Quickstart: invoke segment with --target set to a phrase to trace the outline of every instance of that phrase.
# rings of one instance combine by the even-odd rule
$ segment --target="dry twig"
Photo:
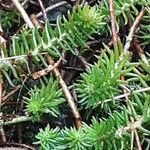
[[[76,0],[75,8],[77,9],[78,5],[81,5],[79,4],[83,1],[81,0]]]
[[[3,76],[0,70],[0,112],[1,112],[2,102],[2,98],[3,94],[2,96],[3,88]],[[4,143],[5,141],[6,143],[6,138],[4,129],[2,128],[4,127],[0,127],[0,131],[1,137]],[[0,36],[0,46],[1,44],[5,46],[6,42],[4,38],[3,40],[3,37]],[[3,32],[2,30],[1,23],[0,21],[0,31]],[[0,113],[1,116],[2,114],[3,113]],[[3,55],[2,56],[3,58]]]
[[[21,14],[24,20],[28,25],[30,28],[33,28],[34,26],[26,12],[19,2],[18,0],[12,0],[13,3],[18,10]]]
[[[144,11],[146,10],[142,9],[138,15],[133,23],[133,24],[130,29],[130,31],[126,40],[126,43],[124,47],[124,52],[128,51],[130,47],[130,45],[132,41],[133,37],[136,27],[140,21],[143,15],[144,15]],[[138,150],[142,150],[142,147],[140,141],[139,135],[137,129],[134,129],[133,131],[135,135],[136,145],[137,143],[137,148]],[[131,95],[126,93],[128,92],[124,89],[124,91],[123,89],[124,93],[128,95],[125,95],[126,103],[128,110],[131,111],[129,105],[128,106],[129,97],[127,96]],[[135,121],[133,117],[130,117],[131,122],[134,123]],[[143,53],[140,48],[139,54],[142,53]],[[135,90],[134,93],[136,93]],[[139,48],[138,46],[137,48]]]
[[[32,121],[33,118],[32,117],[24,116],[18,116],[20,117],[16,117],[11,120],[5,121],[6,122],[1,122],[0,127],[3,126],[15,124],[28,121]],[[1,120],[0,119],[0,121],[1,121]]]
[[[112,32],[113,44],[116,44],[117,42],[117,35],[116,31],[115,18],[113,7],[113,3],[114,1],[113,0],[109,0],[110,14],[111,28]]]
[[[40,25],[42,24],[38,22],[35,14],[31,14],[30,17],[31,20],[34,26],[35,26],[39,29],[40,29],[42,25]]]
[[[67,4],[67,2],[66,1],[62,1],[58,3],[48,7],[48,8],[45,9],[45,13],[47,13],[49,11],[61,6]],[[42,12],[39,12],[36,16],[37,18],[42,16]]]
[[[2,92],[3,90],[2,91],[3,85],[3,81],[2,77],[3,79],[2,74],[0,71],[0,110],[1,112],[2,99]]]
[[[1,62],[2,61],[11,60],[15,60],[16,58],[16,60],[20,58],[28,57],[28,55],[19,55],[15,56],[3,58],[0,58],[0,64]],[[34,56],[47,54],[47,52],[41,52],[43,53],[38,53],[32,55]]]
[[[0,71],[0,110],[1,112],[2,100],[2,93],[3,89],[2,91],[3,85],[2,75]],[[2,126],[0,126],[0,132],[1,138],[3,142],[6,142],[6,139],[5,132]],[[3,113],[0,113],[0,117],[2,114]]]
[[[42,1],[40,0],[38,0],[39,3],[42,11],[43,13],[44,19],[47,20],[47,15]]]
[[[60,58],[54,65],[50,65],[45,69],[35,72],[32,74],[32,78],[35,80],[41,77],[46,75],[54,69],[59,66],[59,65],[62,60],[62,58]]]
[[[109,1],[110,7],[110,13],[111,23],[111,27],[113,39],[113,43],[114,45],[117,44],[117,36],[115,22],[115,18],[113,8],[113,0],[111,0]],[[136,139],[137,146],[138,150],[142,150],[139,137],[136,127],[133,131],[135,135]],[[128,95],[125,96],[126,102],[126,104],[129,111],[130,109],[130,108],[128,104],[129,99],[128,96]],[[133,117],[130,117],[131,122],[134,123],[135,122]],[[133,33],[131,33],[133,32],[129,33],[129,37],[132,36]],[[127,92],[124,88],[123,92],[126,94]],[[122,77],[121,77],[123,81],[124,79],[123,75]],[[135,28],[134,25],[133,28]],[[133,29],[132,29],[133,31],[135,30]]]
[[[145,9],[142,9],[138,15],[133,23],[133,24],[130,29],[130,31],[126,39],[126,43],[124,47],[124,50],[125,52],[129,50],[130,46],[131,43],[133,38],[134,34],[136,28],[143,16],[145,11]]]
[[[60,73],[58,69],[56,67],[55,69],[54,67],[53,72],[55,75],[60,84],[61,87],[65,95],[69,105],[72,111],[75,118],[76,127],[79,128],[81,125],[81,118],[78,110],[73,99],[72,95],[70,93],[66,84],[62,78]],[[47,60],[51,66],[52,64],[53,66],[54,62],[53,59],[48,55],[46,55]]]
[[[129,95],[143,92],[150,91],[150,87],[146,87],[146,88],[139,89],[134,91],[126,92],[128,93],[123,94],[113,97],[113,100],[118,100],[127,96],[131,96]],[[112,98],[108,99],[105,99],[104,102],[108,102],[112,101]],[[101,101],[98,103],[101,104]]]
[[[5,96],[2,98],[2,107],[4,105],[11,96],[21,88],[21,86],[19,85],[15,87],[15,89],[10,92]]]

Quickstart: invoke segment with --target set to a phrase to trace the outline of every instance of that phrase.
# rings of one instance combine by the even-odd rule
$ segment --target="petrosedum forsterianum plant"
[[[105,24],[105,22],[103,22],[103,16],[99,13],[98,8],[98,6],[91,7],[86,4],[86,5],[82,7],[84,8],[80,7],[78,8],[77,13],[73,13],[72,15],[69,15],[69,20],[68,22],[64,22],[64,27],[67,32],[70,33],[69,36],[72,36],[72,39],[75,39],[75,44],[82,47],[86,46],[86,42],[88,38],[90,38],[92,34],[97,32],[99,30],[100,26]],[[74,25],[74,26],[71,25],[75,24]],[[72,30],[69,29],[72,28]]]
[[[145,10],[144,16],[143,17],[141,21],[141,25],[140,23],[139,28],[137,31],[138,31],[136,34],[140,41],[140,45],[143,47],[147,45],[150,45],[150,35],[149,37],[150,33],[150,7],[147,7]]]
[[[131,20],[132,22],[134,21],[136,16],[138,15],[140,8],[145,7],[150,8],[147,6],[150,6],[150,1],[148,0],[116,0],[113,2],[114,10],[116,11],[114,11],[116,19],[116,20],[115,24],[116,22],[117,32],[119,32],[121,28],[122,31],[122,27],[125,27]],[[108,35],[109,37],[112,33],[111,34],[111,29],[109,25],[110,20],[109,11],[109,0],[101,0],[99,3],[99,12],[102,16],[103,15],[104,20],[103,20],[106,24],[100,27],[100,34],[102,34],[104,36]],[[149,28],[149,26],[145,26],[145,29],[148,30]],[[148,33],[146,37],[147,39],[148,37]]]
[[[106,52],[102,50],[102,52],[101,56],[98,61],[98,63],[94,65],[91,69],[86,71],[85,73],[81,74],[81,79],[79,80],[78,81],[76,85],[77,88],[76,88],[81,105],[85,106],[87,108],[95,107],[99,104],[104,102],[105,99],[108,99],[113,97],[117,94],[119,94],[119,84],[123,84],[123,82],[124,81],[120,80],[120,76],[124,75],[129,72],[134,68],[130,67],[125,67],[129,58],[129,53],[124,53],[123,50],[120,54],[119,50],[116,49],[112,50],[107,49],[108,51]]]
[[[59,114],[59,110],[58,109],[59,105],[63,103],[64,102],[64,98],[63,97],[62,92],[59,87],[58,84],[58,82],[53,80],[51,77],[47,85],[43,84],[41,89],[39,89],[36,87],[30,91],[30,96],[29,98],[25,97],[26,101],[26,110],[35,120],[39,120],[43,113],[48,113],[55,117]]]
[[[77,150],[81,150],[88,149],[92,147],[92,145],[89,138],[91,137],[88,137],[86,131],[91,128],[85,124],[77,130],[76,128],[72,128],[72,126],[69,130],[69,128],[64,128],[66,129],[62,130],[62,141],[61,143],[64,147],[64,149]]]
[[[20,21],[19,14],[16,10],[17,9],[12,9],[14,10],[8,11],[0,10],[0,14],[1,24],[4,31],[7,32],[9,31],[9,27],[10,28],[15,24],[19,24]]]
[[[4,48],[1,52],[2,58],[0,61],[0,69],[11,85],[13,85],[9,76],[7,72],[11,71],[14,77],[18,78],[22,71],[23,72],[27,72],[30,76],[32,72],[32,71],[29,64],[28,57],[32,58],[32,62],[36,67],[37,68],[41,70],[43,68],[48,66],[45,59],[41,53],[45,52],[52,56],[53,58],[57,58],[61,57],[62,49],[68,51],[68,50],[72,52],[73,53],[75,53],[75,49],[78,47],[83,47],[79,49],[82,49],[85,45],[86,47],[86,40],[91,37],[92,34],[98,31],[100,25],[104,24],[104,22],[102,22],[103,16],[100,15],[96,6],[92,7],[90,7],[90,6],[86,4],[82,7],[77,8],[79,9],[73,9],[72,13],[68,13],[67,20],[64,16],[62,19],[58,18],[56,27],[54,29],[50,26],[48,22],[45,23],[45,27],[42,33],[36,26],[34,29],[30,29],[26,28],[22,30],[20,34],[13,37],[11,50],[8,54],[8,50]]]
[[[133,77],[137,80],[134,81],[141,81],[139,82],[143,85],[141,86],[148,87],[149,87],[150,75],[150,61],[149,63],[150,54],[146,53],[147,54],[143,54],[141,55],[141,59],[139,59],[139,66],[138,64],[136,68],[134,68],[134,73]],[[132,74],[131,75],[132,77]]]
[[[82,47],[86,46],[86,41],[93,33],[98,32],[106,35],[106,32],[110,32],[109,21],[110,21],[109,16],[109,1],[107,0],[105,1],[100,1],[99,6],[90,7],[90,6],[86,4],[82,7],[81,6],[77,9],[73,9],[71,13],[68,13],[68,16],[62,18],[62,22],[58,17],[56,28],[50,27],[49,22],[45,23],[45,27],[42,33],[37,28],[31,29],[26,28],[18,35],[13,36],[12,45],[9,55],[7,49],[3,48],[1,52],[2,59],[0,61],[0,69],[3,74],[12,86],[13,85],[9,76],[10,71],[16,79],[24,72],[31,74],[32,71],[28,62],[28,58],[26,55],[32,56],[33,63],[35,64],[36,68],[41,69],[48,66],[45,60],[41,54],[43,52],[48,52],[52,56],[57,58],[61,56],[62,49],[72,51],[70,52],[75,53],[75,49],[78,47]],[[147,0],[138,1],[140,0],[119,0],[114,2],[114,8],[116,15],[116,23],[119,30],[122,24],[127,24],[130,20],[134,20],[138,13],[137,8],[142,6],[147,7],[146,11],[149,11],[150,2]],[[144,37],[138,32],[139,36],[144,39],[148,37],[149,26],[144,24]],[[82,53],[82,48],[80,48]],[[145,46],[145,41],[144,44]],[[12,58],[9,57],[14,57]]]
[[[83,124],[79,129],[71,128],[66,128],[61,130],[57,128],[53,129],[50,129],[49,124],[44,130],[40,128],[40,132],[37,134],[36,138],[38,141],[34,143],[36,144],[40,144],[40,146],[41,150],[54,150],[52,149],[61,150],[86,150],[84,149],[91,150],[106,150],[113,150],[116,148],[117,150],[121,147],[125,149],[126,147],[127,149],[129,142],[130,144],[130,137],[128,137],[128,133],[124,133],[121,138],[118,134],[118,130],[122,127],[126,126],[128,121],[128,116],[127,112],[123,111],[119,112],[121,113],[115,112],[107,119],[103,119],[99,121],[95,119],[93,119],[91,125],[88,125],[84,123]]]
[[[52,129],[51,130],[49,125],[47,125],[44,130],[42,129],[41,128],[39,132],[36,136],[37,142],[34,142],[34,144],[39,144],[41,150],[65,150],[69,149],[74,150],[85,150],[83,149],[93,146],[90,143],[89,137],[85,136],[85,130],[84,132],[85,127],[81,127],[78,131],[76,128],[65,128],[64,130],[60,130],[59,128]],[[86,127],[88,127],[87,125]]]
[[[36,139],[39,141],[34,143],[35,144],[40,144],[40,150],[51,150],[55,149],[57,150],[58,148],[58,146],[60,146],[61,135],[60,130],[59,128],[52,129],[51,130],[49,125],[48,124],[43,131],[43,129],[40,129],[38,135],[37,134]]]

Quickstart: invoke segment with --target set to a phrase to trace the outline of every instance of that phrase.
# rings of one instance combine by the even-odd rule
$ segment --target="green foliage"
[[[0,63],[1,63],[0,68],[2,70],[3,74],[9,82],[11,86],[13,85],[7,73],[10,69],[15,79],[23,72],[28,72],[30,75],[32,71],[28,62],[28,59],[26,55],[32,56],[33,62],[36,67],[40,69],[48,66],[44,58],[41,54],[43,52],[48,52],[52,56],[57,58],[61,56],[61,50],[68,50],[75,54],[75,48],[80,47],[82,54],[82,49],[86,46],[86,42],[88,38],[90,38],[92,34],[99,31],[99,34],[105,34],[109,32],[109,10],[108,1],[101,1],[98,8],[97,6],[91,7],[87,5],[87,4],[77,9],[72,9],[72,13],[68,13],[68,20],[64,16],[62,22],[59,17],[57,20],[57,24],[56,28],[52,29],[47,21],[45,25],[45,30],[40,34],[39,29],[35,28],[31,30],[26,28],[20,34],[13,37],[12,45],[10,54],[8,54],[7,49],[3,48],[1,54],[3,58]],[[133,20],[138,13],[136,6],[149,5],[149,3],[145,0],[141,2],[135,0],[131,1],[131,0],[126,1],[115,1],[115,4],[114,4],[117,21],[116,22],[119,30],[122,24],[128,24],[129,20]],[[143,24],[144,26],[144,32],[147,36],[148,32],[148,26]],[[14,57],[14,59],[11,58],[7,59],[7,57]],[[145,38],[140,34],[139,32],[139,36]],[[147,12],[149,10],[147,7]]]
[[[7,31],[8,33],[9,28],[10,28],[14,25],[12,24],[19,23],[20,19],[19,21],[19,15],[15,9],[11,10],[13,11],[6,11],[0,10],[0,16],[2,28],[3,28],[5,32]]]
[[[129,53],[125,53],[119,54],[120,53],[119,50],[115,49],[116,50],[112,51],[108,49],[108,54],[104,51],[103,50],[100,59],[99,57],[98,63],[94,65],[91,69],[81,75],[81,79],[78,82],[76,86],[77,87],[76,89],[78,93],[78,97],[80,98],[80,102],[81,104],[86,106],[86,108],[95,107],[102,102],[107,99],[114,96],[119,93],[119,90],[118,85],[123,82],[119,79],[121,77],[120,76],[124,75],[132,70],[132,67],[126,68],[124,67],[127,62],[129,58]]]
[[[24,98],[27,100],[26,103],[26,111],[30,114],[38,121],[43,113],[48,113],[56,117],[59,113],[58,108],[58,106],[64,102],[64,99],[63,99],[61,90],[59,89],[58,82],[53,80],[51,77],[47,85],[42,84],[42,88],[40,89],[39,89],[36,87],[30,91],[30,98]]]
[[[144,87],[149,87],[150,75],[149,55],[143,58],[135,65],[129,62],[130,60],[130,52],[124,52],[121,42],[118,42],[112,50],[104,44],[104,50],[101,50],[101,54],[98,58],[98,62],[93,65],[90,69],[83,73],[75,85],[79,102],[79,110],[88,112],[83,114],[87,119],[90,112],[93,112],[89,115],[94,115],[92,120],[88,119],[86,120],[87,122],[82,124],[81,128],[77,129],[75,127],[65,128],[61,130],[57,127],[52,130],[49,125],[44,129],[40,129],[40,130],[36,137],[37,141],[36,144],[40,145],[41,150],[61,149],[78,150],[115,150],[127,150],[129,149],[134,150],[135,146],[134,128],[138,129],[139,135],[143,140],[141,144],[149,149],[150,144],[149,140],[150,132],[149,124],[150,118],[150,97],[148,92],[140,94],[138,93],[132,93],[132,88],[138,90]],[[80,49],[80,54],[83,54],[85,48],[87,48],[86,41],[92,37],[92,34],[97,33],[106,37],[111,34],[110,26],[109,5],[109,0],[103,0],[99,2],[99,6],[95,6],[91,7],[86,4],[82,7],[75,9],[68,13],[68,17],[58,18],[57,20],[56,27],[52,28],[48,22],[45,23],[45,27],[42,31],[36,27],[33,29],[24,28],[20,34],[14,36],[11,45],[10,52],[4,47],[1,52],[2,59],[0,59],[0,71],[7,79],[10,85],[14,86],[12,80],[15,78],[19,78],[22,73],[31,75],[33,71],[40,69],[47,68],[49,65],[42,53],[47,53],[55,59],[62,57],[62,49],[66,52],[70,51],[72,53],[76,55],[76,48]],[[42,87],[38,88],[37,86],[29,92],[29,97],[26,97],[26,110],[33,119],[39,121],[43,114],[47,113],[57,118],[59,114],[59,106],[65,101],[57,81],[56,81],[51,78],[47,84],[42,83]],[[117,32],[119,32],[121,27],[125,28],[131,24],[143,6],[146,10],[140,26],[135,30],[136,38],[142,40],[141,44],[142,48],[149,47],[149,14],[150,0],[116,0],[114,3],[114,7],[116,19]],[[131,96],[126,99],[124,98],[117,98],[115,97],[123,93],[127,89]],[[125,82],[120,79],[121,76],[125,77]],[[131,117],[133,118],[134,122],[129,122]],[[8,18],[8,25],[11,19]],[[5,14],[0,14],[4,17]],[[1,22],[4,24],[4,19]]]
[[[74,12],[73,14],[67,16],[69,17],[68,21],[64,19],[64,28],[69,37],[72,37],[70,38],[75,40],[74,41],[77,46],[81,46],[81,47],[85,46],[85,42],[91,35],[92,34],[98,31],[99,27],[104,24],[106,24],[101,20],[103,20],[103,16],[100,15],[96,6],[92,7],[91,7],[86,4],[86,5],[83,6],[83,8],[78,7],[77,13]]]
[[[144,93],[140,94],[142,93],[136,93],[138,94],[133,94],[133,98],[131,99],[133,99],[130,103],[132,104],[130,104],[132,108],[132,112],[137,120],[140,118],[143,120],[143,124],[147,124],[149,122],[150,118],[150,110],[149,112],[150,104],[150,97],[149,93]]]
[[[140,81],[141,85],[145,87],[148,87],[149,85],[150,78],[149,74],[150,76],[150,70],[149,72],[150,67],[149,58],[150,54],[147,53],[145,56],[144,52],[142,55],[141,53],[141,60],[140,58],[138,64],[134,69],[134,73],[128,75],[132,76],[130,80],[131,82],[131,80],[134,81],[132,80],[136,81]]]
[[[150,73],[149,68],[150,70],[150,65],[141,60],[140,59],[140,64],[142,69],[143,69],[144,72],[145,70],[145,75],[141,73],[143,72],[139,73],[139,75],[145,80],[150,81],[150,76],[149,78]]]
[[[150,4],[149,0],[141,0],[143,1],[135,0],[115,0],[114,3],[114,7],[115,13],[114,11],[116,18],[116,22],[117,32],[119,32],[121,27],[128,24],[130,21],[134,21],[136,16],[138,15],[139,11],[137,8],[141,8],[143,6],[150,6]],[[104,35],[108,34],[107,35],[111,34],[111,30],[109,24],[108,24],[110,20],[109,15],[109,0],[103,0],[99,2],[99,13],[104,16],[103,17],[106,23],[102,26],[100,28],[100,34]],[[145,25],[146,30],[148,30],[148,26],[146,27]]]
[[[50,147],[51,150],[51,144],[56,149],[60,149],[79,150],[90,149],[88,150],[96,149],[94,150],[108,149],[112,150],[115,148],[120,148],[122,144],[122,148],[126,148],[129,141],[129,137],[128,139],[127,137],[125,141],[123,141],[123,137],[126,137],[127,132],[123,134],[121,138],[118,136],[118,132],[119,128],[127,125],[128,120],[128,116],[126,112],[122,110],[121,114],[116,112],[113,114],[107,119],[105,119],[98,121],[95,119],[92,120],[92,123],[89,127],[88,125],[84,123],[82,127],[80,129],[70,128],[71,129],[65,128],[65,129],[61,131],[56,128],[54,129],[50,129],[49,126],[45,128],[45,130],[41,129],[37,136],[36,137],[38,141],[37,144],[41,144],[41,148],[44,150],[48,150],[44,147]]]
[[[66,128],[62,130],[58,130],[57,134],[59,134],[59,136],[55,138],[55,140],[50,141],[51,137],[47,138],[48,143],[46,144],[52,145],[55,141],[55,148],[68,150],[80,150],[84,149],[93,150],[91,149],[100,150],[129,149],[133,149],[134,145],[134,141],[133,140],[134,138],[132,132],[130,132],[136,125],[138,129],[143,136],[143,142],[146,143],[148,148],[148,142],[144,137],[145,134],[146,136],[150,135],[149,129],[149,125],[150,116],[149,111],[150,97],[145,92],[143,96],[143,94],[134,94],[132,98],[132,101],[129,101],[129,103],[130,111],[128,111],[126,107],[122,107],[123,111],[116,111],[110,114],[108,118],[103,118],[98,120],[94,118],[92,120],[90,125],[83,123],[82,127],[78,129],[72,128]],[[38,134],[38,135],[42,134],[43,136],[37,138],[38,142],[36,143],[38,144],[42,143],[42,137],[48,134],[46,130],[48,128],[46,127],[45,131],[41,130]],[[129,121],[129,117],[132,117],[131,116],[135,118],[135,125],[133,122],[133,125]],[[55,132],[55,129],[49,129],[49,134],[54,130]],[[43,148],[42,144],[40,146]],[[47,149],[42,149],[45,150]]]
[[[90,141],[90,137],[88,137],[86,132],[89,127],[86,125],[84,126],[77,130],[78,129],[73,128],[67,129],[66,127],[66,129],[62,131],[62,144],[64,145],[65,149],[76,150],[82,150],[87,149],[91,147],[92,147],[92,145]]]
[[[47,52],[52,56],[55,58],[61,57],[61,50],[68,50],[72,52],[73,53],[75,53],[75,49],[80,46],[80,47],[84,47],[86,41],[91,35],[97,31],[99,27],[102,23],[102,18],[103,18],[98,12],[95,6],[91,7],[87,5],[86,5],[82,8],[78,8],[77,10],[73,10],[72,14],[68,13],[68,21],[64,16],[63,21],[64,23],[61,22],[60,18],[57,19],[57,25],[55,29],[51,28],[48,22],[45,25],[45,29],[40,35],[39,30],[36,26],[34,29],[29,29],[25,28],[21,33],[21,34],[14,36],[12,42],[11,53],[9,54],[7,53],[7,49],[3,48],[2,53],[3,58],[0,63],[1,63],[0,68],[2,71],[4,75],[8,80],[11,85],[12,85],[11,80],[5,71],[10,70],[15,78],[18,77],[19,72],[18,71],[31,73],[32,72],[29,66],[30,66],[28,62],[28,56],[32,57],[35,66],[40,69],[44,67],[47,67],[48,65],[45,60],[45,58],[40,54],[43,52]],[[7,57],[12,57],[8,59],[7,58]],[[24,67],[19,67],[22,66]]]
[[[150,35],[149,37],[150,31],[150,24],[149,26],[150,22],[150,7],[148,7],[145,9],[145,13],[142,19],[140,26],[140,28],[137,33],[137,37],[138,37],[141,43],[140,45],[143,47],[150,44]]]
[[[48,22],[45,24],[45,28],[43,32],[42,33],[42,37],[39,33],[39,29],[35,28],[31,30],[27,29],[23,30],[21,34],[13,37],[13,45],[12,49],[11,56],[16,56],[29,54],[34,56],[35,55],[36,55],[42,51],[46,51],[55,56],[61,56],[59,51],[62,47],[65,50],[70,50],[74,51],[73,49],[78,46],[83,46],[86,40],[90,37],[92,33],[95,33],[101,24],[102,17],[99,14],[96,8],[97,7],[91,7],[87,5],[86,5],[82,8],[78,7],[78,10],[73,10],[72,14],[68,13],[68,20],[66,20],[65,16],[63,19],[64,23],[61,23],[61,21],[59,17],[57,20],[57,25],[55,29],[53,30],[50,26]]]
[[[40,150],[41,149],[42,150],[50,150],[57,149],[57,146],[59,146],[60,140],[60,133],[58,128],[52,129],[51,130],[49,125],[47,125],[47,127],[43,130],[44,129],[40,129],[39,133],[37,134],[36,139],[39,141],[34,143],[36,144],[40,144],[41,146]]]
[[[120,128],[127,125],[129,118],[128,120],[128,116],[127,112],[123,111],[119,113],[117,112],[112,113],[108,119],[103,119],[105,120],[100,119],[100,121],[98,121],[94,118],[92,121],[92,128],[93,129],[89,130],[88,135],[91,139],[93,143],[94,147],[94,149],[98,150],[105,149],[112,149],[112,150],[116,148],[117,149],[121,148],[121,147],[125,149],[126,148],[128,147],[129,143],[129,139],[130,139],[127,135],[129,134],[127,133],[122,134],[122,136],[118,135],[118,132]]]

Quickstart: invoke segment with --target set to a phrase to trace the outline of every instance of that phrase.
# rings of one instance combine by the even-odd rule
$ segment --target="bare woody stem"
[[[47,15],[43,4],[42,0],[38,0],[39,3],[42,11],[43,13],[44,19],[47,20]]]
[[[55,69],[54,67],[53,72],[58,80],[63,91],[65,95],[69,105],[72,111],[75,118],[76,127],[79,128],[81,125],[81,118],[78,110],[74,102],[72,95],[70,93],[66,84],[62,78],[60,73],[58,69],[56,67]],[[54,62],[52,58],[48,55],[46,55],[47,60],[49,64],[54,64]]]
[[[111,23],[111,27],[113,39],[113,43],[114,45],[117,44],[117,36],[115,23],[115,19],[113,7],[113,3],[114,1],[113,0],[109,0],[110,12]],[[138,150],[142,150],[139,138],[139,136],[136,128],[134,131],[134,132],[136,140]],[[130,28],[132,29],[131,32],[129,34],[129,39],[131,35],[131,37],[132,37],[134,29],[136,25],[137,24],[133,24],[133,27]],[[128,109],[130,109],[128,103],[128,96],[127,95],[125,96]],[[130,117],[131,122],[134,123],[134,118]],[[123,90],[126,95],[126,93],[128,91],[125,90]],[[131,42],[132,41],[130,41],[129,46]],[[123,79],[124,81],[124,76]]]
[[[138,129],[136,128],[132,131],[134,132],[136,141],[137,147],[138,150],[142,150],[142,149],[139,136],[138,131]],[[127,108],[131,113],[131,109],[129,105],[129,96],[125,96],[125,100]],[[132,123],[136,123],[135,122],[134,118],[130,116],[130,120]],[[124,87],[123,92],[126,93],[127,93],[127,91]],[[125,80],[123,76],[120,78],[123,80]]]
[[[13,3],[17,9],[18,9],[22,16],[24,20],[28,25],[30,28],[33,28],[34,26],[26,12],[21,5],[18,0],[12,0]]]
[[[19,85],[15,87],[15,88],[2,98],[2,105],[1,103],[2,107],[6,102],[7,104],[7,102],[11,96],[21,88],[21,86]]]
[[[1,109],[3,100],[2,96],[3,98],[3,76],[1,70],[0,71],[0,115],[4,115],[1,113]],[[0,132],[1,138],[3,142],[6,142],[6,137],[5,132],[3,128],[4,127],[0,127]],[[2,43],[5,47],[6,42],[4,38],[3,40],[3,37],[0,36],[0,46]],[[0,31],[3,32],[1,25],[1,21],[0,24]],[[1,57],[3,57],[2,53],[0,53],[1,55]]]
[[[124,52],[128,51],[130,47],[133,37],[136,27],[140,21],[143,15],[144,15],[144,11],[146,10],[142,9],[138,15],[133,23],[133,24],[130,29],[130,31],[126,40],[126,43],[124,47]],[[134,131],[136,143],[137,144],[137,148],[138,150],[142,150],[142,147],[140,141],[139,135],[137,129],[134,130]],[[126,102],[128,110],[130,111],[130,108],[128,104],[129,99],[127,94],[125,97],[126,98]],[[134,123],[135,121],[133,117],[130,117],[131,122]],[[124,90],[125,95],[126,94],[126,90]]]
[[[110,16],[111,26],[112,33],[113,43],[114,44],[118,43],[117,42],[117,35],[116,31],[115,18],[113,6],[114,0],[109,0]]]
[[[34,119],[31,117],[25,116],[21,116],[19,117],[13,118],[12,120],[4,122],[0,122],[0,127],[3,126],[15,124],[28,121],[32,121]]]
[[[2,97],[3,85],[2,75],[0,71],[0,112],[1,112],[2,101]],[[4,141],[2,142],[6,142],[6,139],[5,132],[2,126],[0,126],[0,133],[1,139]],[[2,113],[0,113],[0,115],[2,115]]]
[[[77,8],[80,4],[82,0],[77,0],[75,6],[76,10]]]
[[[150,87],[146,87],[146,88],[139,89],[131,92],[124,93],[124,94],[113,97],[114,100],[118,100],[127,96],[129,96],[133,94],[140,93],[148,91],[150,91]],[[108,99],[105,99],[104,101],[105,103],[108,102],[112,101],[112,98]],[[98,103],[101,104],[101,101]]]
[[[2,90],[3,86],[2,85],[3,83],[2,74],[0,70],[0,110],[1,112],[2,100]]]
[[[42,70],[32,73],[32,78],[35,80],[41,77],[46,75],[54,69],[59,66],[59,62],[61,61],[56,62],[54,65],[50,65],[46,68]]]
[[[125,47],[124,45],[124,50],[125,52],[129,50],[131,42],[132,42],[133,36],[136,28],[144,14],[145,10],[146,9],[142,9],[138,15],[133,23],[133,24],[130,29],[130,31],[127,37]]]
[[[47,13],[49,11],[61,6],[67,4],[67,2],[66,1],[62,1],[58,3],[50,6],[45,9],[45,13]],[[36,14],[36,17],[41,17],[42,16],[42,12],[38,12],[40,13]]]

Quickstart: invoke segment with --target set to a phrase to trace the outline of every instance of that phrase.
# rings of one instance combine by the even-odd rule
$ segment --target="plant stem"
[[[115,45],[117,42],[117,35],[116,31],[115,18],[113,6],[114,0],[109,0],[110,14],[111,28],[112,32],[113,44]]]
[[[142,149],[139,136],[138,133],[138,129],[136,128],[134,128],[133,131],[135,135],[136,145],[137,143],[137,148],[138,150],[142,150]],[[125,96],[125,100],[127,108],[130,112],[132,112],[132,108],[131,108],[129,103],[130,101],[128,96]],[[133,125],[135,123],[135,119],[134,118],[130,116],[130,118],[129,116],[130,120],[132,123]],[[124,87],[123,92],[126,93],[127,93],[127,91]],[[122,76],[121,79],[124,80],[125,80],[124,76]]]
[[[125,42],[124,50],[125,52],[129,50],[131,42],[133,38],[133,37],[136,27],[139,23],[144,14],[145,10],[146,9],[142,9],[136,18],[132,25],[130,29],[130,31],[126,39],[126,44]]]
[[[123,98],[132,94],[140,93],[143,92],[150,91],[150,87],[146,87],[148,88],[144,88],[130,92],[128,92],[124,94],[113,97],[114,100],[117,100]],[[108,102],[112,101],[112,98],[108,99],[105,99],[104,101],[105,103]],[[101,102],[100,100],[99,105]]]
[[[66,1],[62,1],[58,3],[50,6],[45,9],[45,13],[47,13],[49,11],[61,6],[67,4],[67,2]],[[42,16],[42,12],[39,12],[36,16],[37,18]]]
[[[38,0],[39,3],[42,11],[43,13],[44,19],[47,20],[47,15],[42,1],[40,0]]]
[[[1,112],[2,100],[2,93],[3,89],[2,91],[3,85],[3,83],[2,74],[0,70],[0,118],[2,114]],[[6,142],[6,138],[4,128],[3,130],[3,126],[0,126],[0,134],[3,141],[4,142]]]
[[[32,121],[34,119],[31,117],[25,116],[21,116],[19,117],[11,119],[13,120],[2,122],[4,123],[0,124],[0,126],[4,125],[5,126],[19,123],[28,121]]]
[[[32,73],[32,78],[35,80],[41,77],[46,75],[50,72],[52,71],[57,67],[58,67],[62,59],[61,57],[54,65],[50,65],[45,69]]]
[[[17,9],[18,9],[22,16],[24,20],[29,26],[31,28],[35,27],[34,26],[27,14],[23,7],[21,5],[18,0],[12,0],[12,1]]]
[[[1,109],[3,100],[2,96],[3,98],[3,76],[1,70],[0,71],[0,117],[2,114]],[[1,137],[3,142],[6,142],[6,137],[5,132],[3,128],[4,127],[0,127],[0,131]],[[0,45],[3,44],[5,45],[3,46],[6,46],[6,42],[4,38],[1,36],[0,37]],[[1,26],[1,21],[0,23],[0,31],[3,32],[3,30]],[[3,56],[2,52],[1,54],[0,52],[1,56],[2,58]]]
[[[53,72],[55,75],[60,84],[61,87],[65,95],[69,105],[72,111],[75,118],[76,127],[79,128],[81,125],[81,118],[78,110],[73,99],[72,95],[70,93],[66,84],[62,78],[60,73],[58,69],[56,67],[55,69],[54,67]],[[52,58],[48,55],[46,55],[47,60],[50,65],[54,64],[54,62]]]
[[[18,86],[14,87],[16,88],[11,91],[6,95],[2,98],[2,106],[7,102],[8,98],[12,96],[15,92],[19,90],[21,87],[19,84]]]

